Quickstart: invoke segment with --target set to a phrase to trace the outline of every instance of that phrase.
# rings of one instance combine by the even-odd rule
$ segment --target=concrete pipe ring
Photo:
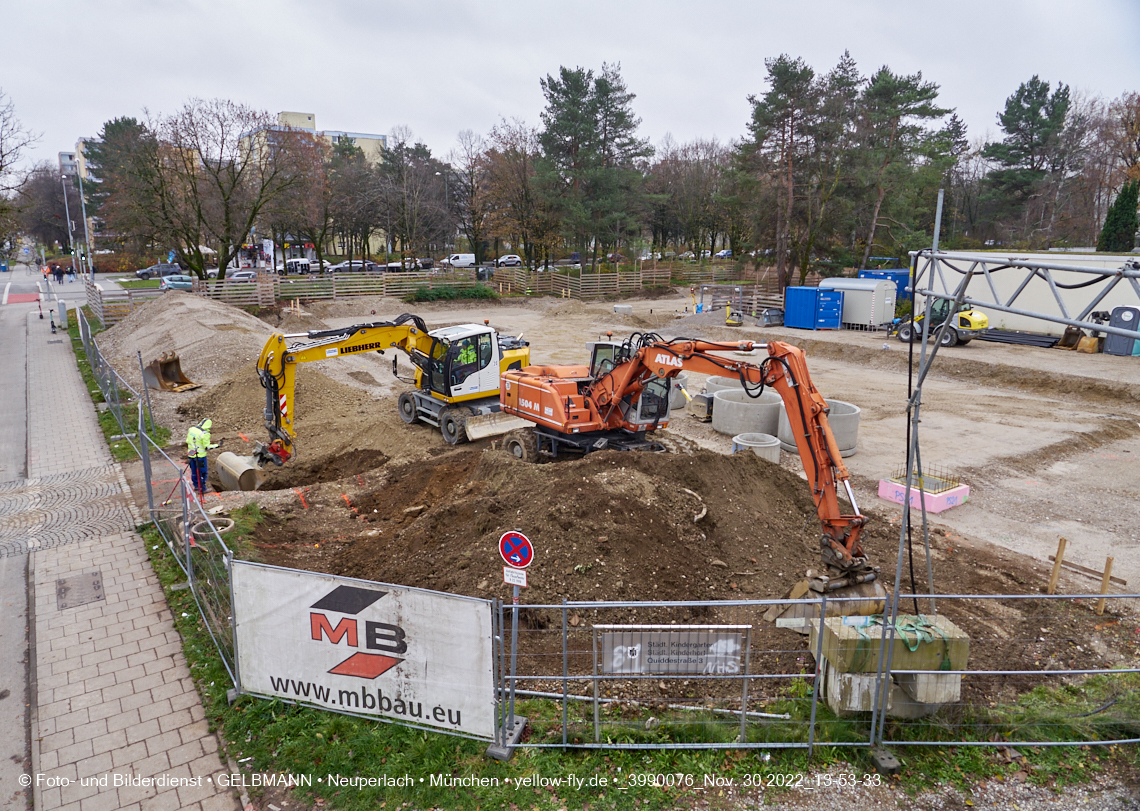
[[[210,522],[206,521],[201,521],[194,525],[191,530],[192,537],[196,539],[205,538],[209,538],[212,532]],[[221,518],[213,520],[213,525],[219,535],[223,535],[234,529],[235,523],[232,519],[226,518]]]
[[[839,449],[842,458],[847,458],[856,454],[858,432],[861,409],[851,403],[830,399],[825,399],[829,408],[828,423]],[[793,453],[798,452],[787,415],[783,410],[779,416],[777,435],[783,450]]]
[[[740,389],[734,390],[723,389],[715,392],[712,419],[712,427],[716,432],[733,436],[746,433],[776,435],[779,422],[779,416],[783,409],[782,397],[774,391],[765,391],[758,397],[752,397],[746,392]]]

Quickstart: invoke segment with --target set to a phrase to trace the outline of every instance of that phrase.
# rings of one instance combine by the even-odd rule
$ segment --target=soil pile
[[[329,538],[327,517],[315,522],[297,505],[259,540],[274,542],[265,552],[266,560],[344,575],[485,597],[510,595],[502,582],[497,540],[508,529],[522,530],[536,545],[536,560],[529,570],[528,603],[557,602],[564,596],[576,600],[681,600],[779,596],[807,569],[818,565],[819,523],[805,483],[794,474],[749,454],[726,456],[701,450],[688,454],[598,452],[578,460],[536,465],[522,462],[503,452],[470,448],[447,452],[430,461],[389,466],[380,485],[363,488],[345,502],[357,527],[348,537]]]

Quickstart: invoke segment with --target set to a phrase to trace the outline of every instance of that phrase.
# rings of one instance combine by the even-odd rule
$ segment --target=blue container
[[[784,326],[803,329],[840,329],[841,319],[843,304],[843,292],[839,290],[821,289],[814,287],[788,287],[785,291],[785,303]]]
[[[907,267],[902,269],[876,270],[860,270],[858,276],[860,278],[883,279],[895,282],[897,292],[896,301],[912,300],[912,293],[906,291],[910,281],[910,271]]]

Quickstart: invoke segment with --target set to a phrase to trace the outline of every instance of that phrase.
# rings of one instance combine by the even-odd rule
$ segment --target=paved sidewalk
[[[104,529],[79,540],[61,539],[55,544],[29,543],[35,651],[32,732],[33,784],[35,808],[95,811],[102,809],[237,809],[239,804],[231,791],[217,788],[216,776],[225,771],[187,666],[163,593],[149,562],[140,536],[128,529],[140,520],[124,498],[117,518],[104,516]],[[65,332],[50,335],[50,325],[32,313],[28,323],[28,479],[66,475],[59,487],[107,470],[112,463]],[[150,778],[143,786],[116,785],[116,778]],[[120,493],[130,494],[121,472],[116,467]],[[101,590],[93,588],[96,572],[101,578]]]

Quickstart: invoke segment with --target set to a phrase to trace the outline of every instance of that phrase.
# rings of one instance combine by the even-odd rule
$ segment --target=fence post
[[[749,627],[746,634],[745,640],[745,657],[742,693],[741,725],[740,732],[740,744],[746,743],[746,730],[747,714],[748,692],[750,676],[750,658],[752,629]]]
[[[149,395],[149,390],[146,384],[145,370],[143,364],[141,356],[141,351],[137,350],[137,354],[140,367],[140,372],[142,375],[142,387],[145,399],[147,415],[149,416],[150,429],[153,434],[154,431],[153,414],[151,409],[151,405]],[[142,428],[140,423],[140,432],[142,432]]]
[[[824,668],[822,651],[823,647],[824,623],[826,616],[826,607],[827,595],[824,591],[821,595],[820,611],[818,621],[816,660],[816,672],[813,681],[813,689],[809,729],[808,755],[810,760],[813,753],[815,730],[820,683],[820,678]]]
[[[149,518],[154,521],[154,506],[152,477],[150,461],[149,438],[145,430],[141,400],[139,406],[138,429],[140,441],[139,449],[145,477]]]
[[[596,628],[592,628],[592,659],[593,709],[594,731],[595,744],[600,742],[599,688],[598,685],[598,671],[597,664],[598,660],[597,637],[597,632]]]
[[[179,471],[180,483],[179,487],[181,496],[182,506],[183,536],[183,549],[186,562],[186,571],[192,594],[197,598],[197,591],[191,551],[191,529],[189,519],[189,495],[187,489],[187,482],[184,473]]]
[[[569,641],[567,637],[567,600],[563,596],[562,601],[562,746],[567,745],[567,689],[567,684],[570,676]]]

